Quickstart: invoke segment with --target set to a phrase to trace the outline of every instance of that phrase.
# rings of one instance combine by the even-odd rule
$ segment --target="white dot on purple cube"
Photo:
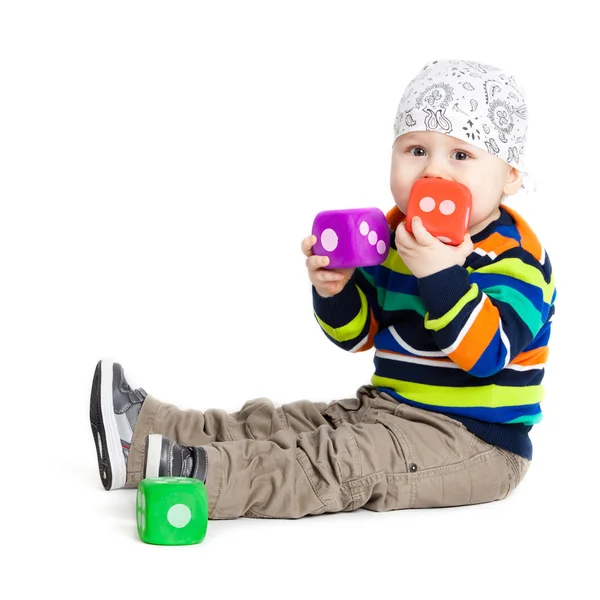
[[[435,208],[436,204],[434,198],[430,197],[424,197],[420,200],[419,205],[421,211],[426,212],[430,212]]]
[[[451,200],[445,200],[440,203],[439,209],[441,213],[445,215],[449,215],[453,213],[455,211],[456,207],[455,203]]]
[[[386,250],[387,247],[385,242],[383,240],[379,240],[376,247],[379,254],[384,254]]]
[[[369,226],[367,222],[365,221],[361,222],[361,223],[359,227],[360,233],[364,236],[366,236],[369,232]]]
[[[377,233],[374,231],[370,231],[368,235],[368,240],[371,245],[375,245],[377,243],[378,239]]]
[[[336,249],[338,245],[338,237],[336,233],[333,229],[329,228],[323,231],[321,235],[321,244],[326,251],[330,252]]]

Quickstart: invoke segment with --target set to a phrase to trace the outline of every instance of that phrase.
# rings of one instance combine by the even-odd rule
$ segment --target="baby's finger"
[[[396,232],[396,245],[401,246],[407,248],[411,248],[415,246],[415,241],[413,236],[406,230],[404,221],[398,225]]]
[[[303,253],[307,256],[313,256],[312,247],[316,244],[317,240],[316,236],[312,235],[306,238],[302,241],[301,248]]]
[[[317,270],[323,268],[329,264],[329,259],[327,256],[311,255],[306,259],[306,265],[309,270]]]
[[[467,232],[464,237],[463,242],[457,247],[466,257],[472,252],[474,247],[470,234]]]
[[[344,279],[345,275],[337,271],[331,271],[324,270],[317,272],[316,277],[318,281],[323,283],[335,281],[340,281]]]
[[[426,229],[423,224],[419,217],[414,217],[412,222],[412,226],[413,234],[416,240],[420,245],[424,246],[428,246],[432,244],[435,239]]]

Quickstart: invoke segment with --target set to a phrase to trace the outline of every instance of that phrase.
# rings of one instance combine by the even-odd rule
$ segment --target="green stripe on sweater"
[[[477,269],[477,273],[489,273],[500,274],[510,276],[538,287],[542,290],[543,294],[544,302],[551,303],[553,293],[555,286],[555,281],[554,274],[552,274],[550,282],[546,283],[543,275],[540,270],[533,266],[527,264],[517,258],[506,258]],[[469,267],[467,270],[473,273],[473,269]]]
[[[335,340],[339,342],[344,342],[358,337],[363,330],[366,322],[369,317],[369,309],[368,302],[364,293],[356,285],[361,301],[361,307],[357,316],[353,318],[350,322],[338,328],[334,328],[326,323],[315,313],[317,320],[324,331]]]
[[[512,306],[520,317],[526,323],[534,338],[542,326],[542,319],[540,313],[532,302],[524,295],[520,292],[512,288],[505,286],[493,286],[485,289],[485,294],[491,297],[506,303]]]
[[[543,387],[539,385],[533,386],[517,387],[493,385],[455,388],[409,382],[373,375],[372,384],[378,387],[386,387],[394,390],[408,399],[426,405],[448,407],[480,407],[493,408],[534,404],[538,403],[542,400],[544,393]]]
[[[364,277],[371,286],[376,289],[377,293],[378,304],[386,311],[392,312],[402,310],[413,310],[424,317],[426,313],[426,309],[423,301],[420,296],[406,293],[387,290],[381,286],[377,286],[374,277],[363,270],[359,269]]]

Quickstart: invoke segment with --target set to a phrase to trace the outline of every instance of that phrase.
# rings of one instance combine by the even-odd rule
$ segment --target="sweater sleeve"
[[[555,283],[549,259],[545,254],[542,263],[520,247],[515,247],[496,257],[494,261],[476,270],[470,270],[456,265],[419,280],[419,290],[428,312],[425,317],[425,328],[430,330],[437,345],[449,358],[463,370],[477,377],[487,377],[500,371],[527,347],[542,330],[554,312]]]
[[[332,342],[341,348],[350,352],[359,352],[367,350],[373,347],[373,339],[380,327],[381,309],[377,294],[377,289],[374,285],[376,267],[356,269],[351,278],[341,292],[328,298],[319,297],[313,285],[312,291],[314,315],[318,323],[325,334]]]

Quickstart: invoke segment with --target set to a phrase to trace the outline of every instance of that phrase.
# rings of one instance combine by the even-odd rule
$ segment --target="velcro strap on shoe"
[[[204,483],[206,482],[207,466],[207,452],[201,445],[193,448],[194,468],[191,476],[202,481]]]

